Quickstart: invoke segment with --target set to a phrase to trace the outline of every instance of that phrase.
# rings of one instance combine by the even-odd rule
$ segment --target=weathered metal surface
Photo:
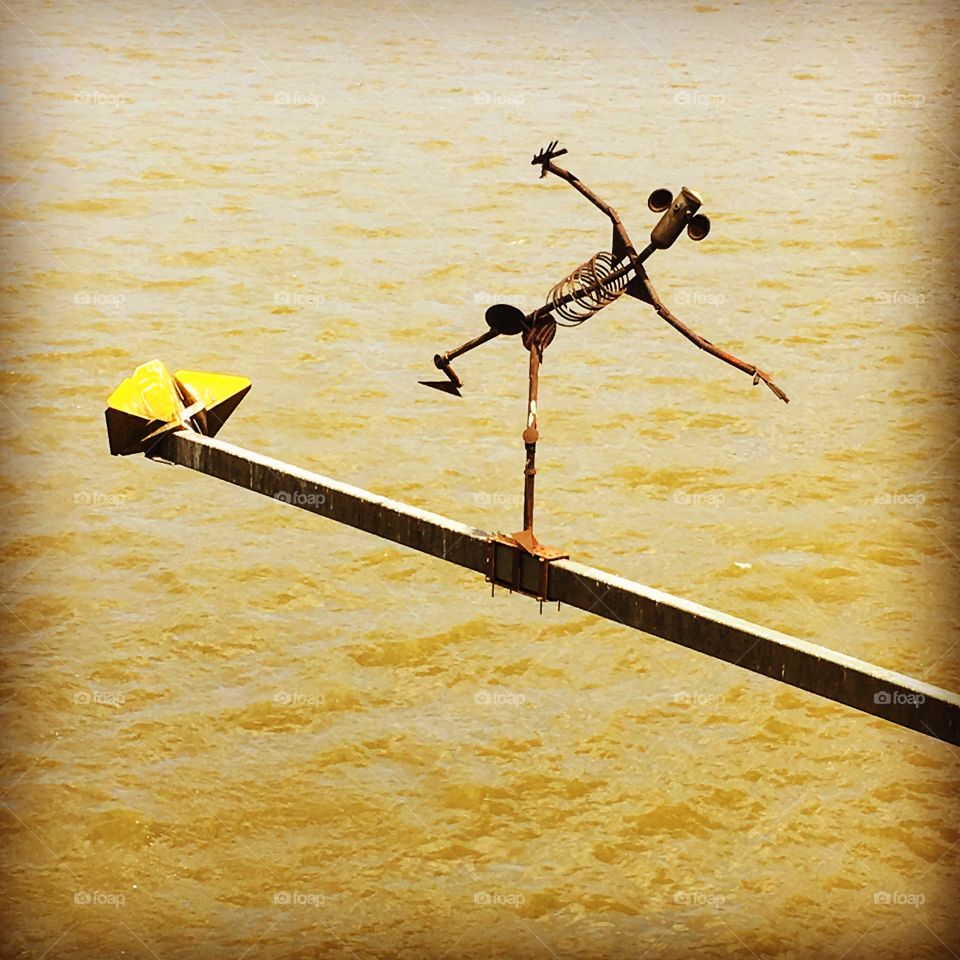
[[[550,562],[548,598],[675,643],[947,742],[960,745],[960,696],[949,691],[613,575],[567,560]],[[249,451],[187,430],[163,437],[156,451],[157,456],[483,574],[489,570],[489,533]]]
[[[626,290],[631,263],[620,264],[614,254],[602,249],[587,261],[576,268],[552,288],[547,296],[547,303],[556,323],[566,326],[575,326],[584,322],[600,310],[615,301]]]
[[[508,539],[517,547],[548,561],[567,555],[561,551],[543,547],[534,536],[534,521],[537,427],[537,397],[539,365],[559,326],[576,327],[626,293],[653,307],[657,314],[696,346],[753,377],[754,386],[762,380],[781,401],[790,400],[763,370],[715,346],[674,316],[659,299],[642,264],[656,249],[669,249],[685,229],[692,240],[700,241],[708,235],[711,224],[706,216],[698,212],[703,202],[698,194],[684,186],[677,195],[663,188],[655,190],[648,197],[649,210],[663,214],[651,232],[649,245],[638,255],[617,211],[571,173],[552,162],[567,152],[554,141],[533,157],[532,164],[541,166],[541,178],[551,173],[569,183],[612,221],[613,231],[610,251],[601,250],[552,287],[544,305],[524,316],[520,310],[507,304],[496,304],[487,309],[485,316],[489,330],[447,353],[434,355],[434,365],[446,375],[447,381],[420,382],[459,397],[463,382],[451,365],[453,360],[498,336],[522,333],[521,342],[530,355],[527,425],[523,435],[525,450],[523,529]],[[489,578],[497,582],[492,560]]]
[[[187,431],[179,431],[166,437],[153,453],[155,457],[181,465],[383,538],[480,573],[486,572],[488,533],[417,508],[232,445]]]
[[[530,542],[533,538],[531,534],[526,537],[515,535],[511,537],[500,535],[491,536],[488,542],[488,564],[486,578],[494,587],[499,586],[538,599],[542,610],[542,605],[549,595],[550,560],[567,555],[558,553],[557,557],[549,556],[549,549]]]
[[[550,598],[670,641],[724,661],[950,743],[960,744],[960,695],[803,640],[749,622],[669,594],[565,559],[551,564]]]
[[[540,566],[551,561],[569,556],[567,552],[541,544],[534,534],[534,519],[536,467],[536,447],[539,436],[538,425],[538,388],[541,351],[536,344],[530,344],[529,352],[527,420],[522,436],[525,448],[523,513],[523,528],[509,536],[499,535],[490,539],[488,579],[492,583],[509,586],[513,589],[536,597],[542,601],[546,599],[548,570],[540,569],[532,580],[527,575],[527,561],[523,554],[527,554],[542,562]],[[498,574],[498,565],[506,562],[505,555],[511,551],[515,554],[512,559],[512,576],[505,578]],[[529,587],[532,581],[538,585],[536,589]],[[518,586],[522,581],[526,586]]]
[[[677,195],[664,188],[654,190],[648,197],[649,210],[663,215],[651,231],[649,244],[638,254],[617,211],[582,182],[576,175],[554,163],[555,159],[567,153],[555,140],[533,157],[531,164],[541,168],[541,179],[549,173],[566,181],[611,221],[613,232],[610,252],[601,251],[572,271],[551,289],[544,304],[527,314],[523,345],[528,350],[532,342],[539,345],[541,354],[553,339],[557,324],[575,326],[590,318],[625,292],[655,307],[658,315],[699,348],[751,376],[755,385],[763,381],[780,400],[789,403],[789,398],[773,381],[768,373],[718,347],[674,316],[654,294],[643,264],[655,250],[668,250],[685,229],[691,240],[702,241],[710,231],[710,220],[698,210],[703,202],[696,192],[684,186]],[[506,332],[491,323],[492,331],[470,340],[454,350],[435,356],[435,364],[453,381],[458,396],[462,382],[450,365],[451,360]],[[452,392],[447,383],[422,382]],[[496,311],[511,309],[508,305],[499,304],[490,309]]]

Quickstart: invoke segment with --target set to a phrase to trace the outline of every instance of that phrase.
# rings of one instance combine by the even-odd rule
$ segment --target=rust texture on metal
[[[542,556],[521,547],[513,538],[495,534],[490,536],[487,542],[488,549],[486,579],[492,585],[492,593],[496,586],[504,587],[511,591],[530,596],[540,601],[541,609],[544,601],[558,598],[550,596],[550,575],[551,561],[561,557]]]
[[[556,601],[671,642],[941,740],[960,746],[960,697],[956,693],[743,620],[629,580],[564,559],[542,564],[539,558],[506,544],[493,572],[495,582],[545,600]],[[487,532],[185,429],[163,436],[154,456],[386,539],[491,578],[491,540],[498,539]]]
[[[537,399],[539,367],[545,351],[556,335],[557,326],[577,327],[625,293],[652,306],[659,316],[699,348],[753,377],[754,385],[762,380],[781,401],[790,400],[765,371],[721,349],[683,323],[663,304],[650,282],[643,264],[654,251],[669,249],[685,229],[691,240],[702,241],[710,231],[710,220],[699,211],[703,201],[696,192],[684,186],[676,196],[665,188],[656,189],[647,197],[650,211],[663,214],[651,231],[648,244],[639,255],[617,211],[569,171],[555,164],[554,160],[568,152],[554,141],[533,157],[532,164],[541,168],[541,179],[550,173],[566,181],[610,219],[613,230],[611,249],[597,252],[551,288],[543,305],[525,315],[510,304],[495,304],[486,311],[485,317],[489,330],[452,350],[434,357],[434,365],[446,375],[447,381],[421,383],[459,396],[464,383],[451,365],[452,360],[497,337],[521,334],[521,342],[530,355],[527,420],[523,436],[525,451],[523,514],[523,529],[499,542],[512,542],[515,547],[546,560],[567,555],[541,545],[533,534],[536,448],[538,438]]]
[[[165,436],[151,454],[152,459],[181,465],[338,522],[480,573],[487,573],[487,532],[409,505],[370,493],[362,489],[245,449],[186,430],[182,430]]]
[[[790,402],[788,397],[767,372],[717,346],[677,318],[660,300],[650,283],[643,264],[656,249],[668,249],[685,229],[692,240],[700,241],[708,235],[711,221],[699,211],[703,201],[696,192],[684,186],[676,196],[664,188],[655,189],[648,198],[648,208],[663,215],[651,231],[649,243],[639,255],[617,211],[571,172],[552,162],[568,152],[553,141],[530,162],[541,169],[541,179],[550,173],[567,182],[609,218],[613,227],[612,250],[599,252],[552,287],[544,304],[526,315],[525,348],[529,348],[531,340],[540,344],[542,352],[552,339],[556,323],[575,325],[583,322],[625,292],[653,306],[657,314],[697,347],[751,376],[755,384],[763,381],[781,401]],[[449,366],[450,360],[503,333],[494,329],[441,356],[445,359],[444,371],[462,387],[462,382]]]
[[[523,529],[508,536],[499,533],[491,539],[490,569],[488,579],[494,584],[501,582],[496,576],[496,558],[510,548],[514,554],[514,570],[518,578],[524,563],[522,554],[527,554],[537,559],[541,567],[538,590],[533,592],[513,585],[512,589],[535,596],[542,601],[547,598],[547,565],[552,561],[570,556],[561,550],[546,546],[537,539],[534,533],[534,518],[536,463],[536,445],[539,438],[538,423],[538,392],[541,351],[538,345],[532,344],[529,350],[527,421],[522,436],[525,450],[523,512]]]

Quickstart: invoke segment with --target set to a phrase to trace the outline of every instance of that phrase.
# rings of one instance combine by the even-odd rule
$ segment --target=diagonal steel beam
[[[949,743],[960,745],[960,695],[898,673],[569,560],[551,562],[548,600],[555,600],[799,688]],[[480,573],[487,572],[489,534],[484,531],[200,434],[184,429],[165,435],[150,456],[178,464]]]

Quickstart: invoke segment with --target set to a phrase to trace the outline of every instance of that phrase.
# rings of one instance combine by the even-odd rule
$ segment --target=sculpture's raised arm
[[[549,172],[568,182],[611,220],[614,230],[614,253],[618,252],[618,245],[634,264],[637,260],[637,254],[616,210],[598,196],[572,173],[552,162],[554,158],[568,153],[565,148],[557,149],[557,141],[553,141],[533,158],[531,165],[541,165],[541,179]]]

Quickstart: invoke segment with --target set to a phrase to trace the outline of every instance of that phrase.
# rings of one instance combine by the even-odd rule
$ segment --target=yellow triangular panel
[[[124,380],[110,396],[105,414],[111,454],[130,454],[144,451],[155,442],[167,424],[172,428],[187,426],[207,436],[214,436],[252,386],[248,378],[197,371],[179,371],[172,376],[161,361],[155,360],[136,368],[132,376]]]
[[[248,378],[197,371],[180,370],[174,376],[188,404],[199,402],[203,404],[204,413],[200,419],[201,433],[214,437],[250,389],[252,384]]]
[[[178,389],[173,377],[161,361],[155,360],[137,367],[132,376],[124,380],[111,395],[108,400],[108,407],[148,420],[158,420],[164,422],[170,422],[176,418],[182,405]]]

